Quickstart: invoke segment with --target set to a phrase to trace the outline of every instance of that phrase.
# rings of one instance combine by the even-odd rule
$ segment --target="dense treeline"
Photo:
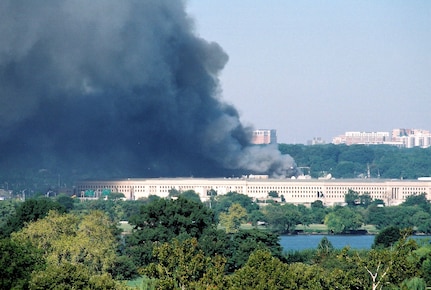
[[[408,238],[413,230],[431,231],[429,227],[422,225],[430,220],[430,204],[422,194],[410,197],[399,207],[382,207],[380,202],[371,200],[352,191],[346,193],[346,206],[326,207],[318,200],[309,207],[277,203],[270,199],[263,204],[256,204],[247,196],[232,192],[218,197],[216,192],[211,192],[211,202],[207,204],[200,203],[193,191],[177,192],[172,190],[173,199],[163,199],[153,196],[146,200],[130,201],[117,198],[81,201],[65,196],[51,198],[41,197],[20,202],[11,200],[0,202],[0,231],[2,235],[0,242],[1,289],[134,289],[123,281],[141,277],[139,289],[371,289],[422,289],[431,283],[431,245],[427,243],[419,244]],[[371,222],[381,230],[372,249],[365,251],[347,249],[335,250],[327,239],[323,239],[317,248],[299,252],[283,252],[278,239],[280,233],[292,233],[299,224],[308,225],[314,223],[325,223],[330,231],[340,234],[351,231]],[[120,222],[128,220],[128,226]]]
[[[431,147],[425,149],[417,147],[413,148],[398,148],[394,146],[386,145],[337,145],[331,144],[307,146],[303,145],[279,144],[279,150],[284,154],[290,154],[295,160],[298,166],[303,167],[309,167],[311,171],[311,176],[316,178],[330,173],[334,178],[346,178],[367,177],[369,167],[370,177],[415,179],[422,176],[431,176]]]

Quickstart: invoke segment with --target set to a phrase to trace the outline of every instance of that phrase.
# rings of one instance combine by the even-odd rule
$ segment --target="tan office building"
[[[425,193],[428,200],[431,200],[431,180],[394,180],[372,179],[354,179],[350,180],[332,179],[323,180],[317,179],[285,179],[251,178],[216,178],[212,179],[200,178],[161,178],[159,179],[133,179],[102,181],[84,181],[76,184],[77,189],[83,198],[86,192],[92,192],[94,197],[100,197],[104,191],[117,192],[123,193],[127,199],[134,199],[145,198],[151,195],[155,195],[168,198],[170,189],[181,191],[194,190],[200,197],[203,202],[209,200],[208,191],[215,190],[219,196],[231,192],[235,192],[246,195],[255,200],[266,200],[270,191],[276,191],[279,196],[283,196],[287,203],[300,204],[309,204],[320,199],[325,205],[330,206],[344,203],[346,194],[350,189],[361,194],[369,194],[373,200],[380,199],[384,201],[386,205],[400,205],[408,196]]]

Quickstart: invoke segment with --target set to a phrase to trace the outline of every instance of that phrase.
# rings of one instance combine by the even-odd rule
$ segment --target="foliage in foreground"
[[[126,239],[120,239],[111,217],[99,211],[84,210],[68,213],[50,211],[47,215],[29,223],[0,243],[1,253],[20,253],[1,256],[1,274],[2,288],[37,289],[125,289],[125,285],[117,280],[133,276],[133,270],[146,277],[142,282],[141,289],[336,289],[369,289],[375,287],[385,289],[412,289],[431,282],[431,245],[427,243],[419,245],[405,237],[412,232],[382,230],[383,239],[376,238],[375,247],[369,251],[335,250],[328,240],[323,239],[316,250],[302,252],[296,255],[283,255],[277,235],[267,231],[238,229],[235,222],[244,216],[244,208],[235,203],[228,206],[222,219],[233,225],[228,232],[217,229],[212,211],[200,203],[185,199],[180,196],[177,200],[166,200],[158,199],[149,203],[142,203],[140,208],[131,219],[134,229]],[[281,209],[294,217],[302,218],[307,213],[305,208],[290,206],[268,205],[267,209]],[[427,209],[420,196],[403,207]],[[346,216],[353,211],[353,207],[331,209],[336,213],[342,212]],[[28,272],[17,270],[24,264]]]
[[[24,245],[28,243],[36,249],[34,253],[40,252],[43,265],[29,272],[30,276],[26,281],[31,289],[121,289],[123,286],[112,278],[108,271],[112,266],[115,260],[117,243],[115,238],[113,225],[104,213],[96,211],[83,216],[72,214],[62,214],[51,210],[46,217],[31,223],[18,232],[12,233],[10,240],[18,245]],[[28,260],[32,255],[26,254]]]

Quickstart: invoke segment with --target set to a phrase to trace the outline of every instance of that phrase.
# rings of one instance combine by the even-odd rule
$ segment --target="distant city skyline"
[[[347,131],[332,137],[330,140],[326,140],[320,137],[314,137],[307,140],[306,145],[312,145],[332,143],[335,144],[345,144],[349,145],[356,144],[380,144],[393,145],[402,148],[409,148],[418,147],[427,148],[431,146],[431,131],[421,128],[394,128],[390,130],[378,131]],[[277,129],[264,129],[260,128],[253,131],[251,143],[254,144],[264,144],[285,143],[283,142],[278,142],[277,137]]]
[[[188,13],[195,20],[195,33],[207,40],[219,43],[229,56],[229,61],[220,75],[223,100],[236,106],[245,125],[250,124],[257,128],[276,128],[279,143],[305,143],[315,137],[320,137],[328,143],[336,136],[348,131],[389,131],[395,128],[411,128],[430,129],[429,101],[431,94],[431,1],[425,1],[255,1],[228,1],[188,0]]]
[[[344,133],[344,134],[337,136],[332,139],[332,143],[337,144],[345,144],[349,145],[356,144],[383,144],[396,146],[402,148],[411,148],[416,147],[427,148],[431,146],[431,132],[427,130],[415,128],[394,128],[393,130],[389,131],[372,132],[350,131]]]

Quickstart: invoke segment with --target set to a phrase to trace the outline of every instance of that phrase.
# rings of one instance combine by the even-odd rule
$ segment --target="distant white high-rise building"
[[[332,139],[332,144],[347,144],[345,145],[360,144],[370,145],[381,144],[392,145],[397,146],[401,148],[410,148],[417,147],[426,148],[431,146],[431,135],[430,131],[421,129],[410,129],[396,128],[398,129],[393,129],[391,134],[388,132],[347,132],[343,135],[340,135]]]
[[[386,142],[390,141],[390,136],[389,132],[356,132],[350,131],[352,132],[347,132],[343,135],[340,135],[334,138],[333,139],[332,143],[337,144],[347,144],[345,145],[360,144],[370,145],[379,144],[383,144]]]
[[[400,143],[402,147],[408,148],[419,147],[426,148],[431,146],[431,135],[430,131],[421,129],[404,129],[401,128],[397,129],[392,129],[392,141],[395,142]]]

